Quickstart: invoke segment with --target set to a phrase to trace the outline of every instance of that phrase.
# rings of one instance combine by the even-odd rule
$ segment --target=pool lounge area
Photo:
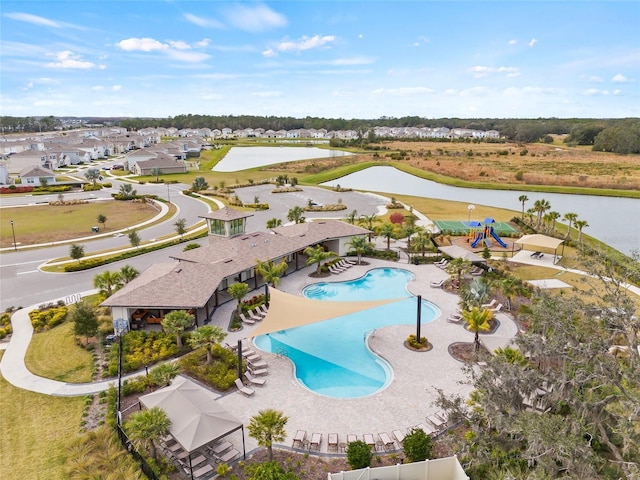
[[[446,322],[446,317],[458,309],[458,297],[443,290],[429,287],[429,282],[447,278],[447,274],[433,265],[418,266],[368,259],[369,265],[355,266],[340,274],[316,280],[307,275],[316,268],[309,267],[282,279],[279,289],[291,294],[301,295],[305,286],[322,281],[343,281],[362,277],[368,270],[378,267],[398,267],[412,272],[416,277],[407,284],[409,292],[435,304],[441,313],[433,322],[422,324],[421,333],[434,345],[430,352],[412,352],[402,345],[410,333],[415,333],[416,325],[390,325],[375,330],[369,337],[369,347],[392,366],[393,377],[389,385],[373,394],[360,398],[333,398],[321,395],[301,386],[294,377],[294,367],[287,357],[262,351],[262,356],[268,365],[265,386],[255,388],[255,395],[246,397],[235,391],[221,397],[217,400],[232,414],[247,424],[252,416],[262,409],[273,408],[284,412],[289,418],[286,428],[287,438],[282,445],[289,448],[297,431],[318,432],[324,435],[325,440],[320,446],[320,453],[327,453],[327,435],[335,431],[342,442],[349,433],[362,439],[364,434],[406,430],[416,425],[426,423],[426,417],[440,410],[432,404],[437,395],[436,387],[448,393],[468,394],[471,388],[458,382],[464,378],[461,371],[462,364],[449,355],[447,346],[456,341],[472,341],[473,335],[461,326]],[[506,343],[516,334],[516,327],[506,314],[499,314],[501,328],[491,336]],[[246,327],[239,332],[229,333],[226,342],[233,345],[241,338],[244,344],[254,346],[251,332],[254,327]],[[216,319],[221,327],[235,305],[228,303],[217,312]],[[247,436],[247,453],[257,447],[256,441]]]

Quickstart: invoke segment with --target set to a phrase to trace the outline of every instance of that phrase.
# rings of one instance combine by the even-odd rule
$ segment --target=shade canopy
[[[481,262],[485,262],[484,258],[466,249],[456,245],[450,246],[443,246],[438,248],[441,252],[453,258],[461,258],[469,261],[473,263]]]
[[[322,321],[350,314],[406,299],[402,298],[366,301],[327,301],[311,299],[286,293],[273,288],[269,288],[270,299],[268,313],[251,335],[256,336]]]
[[[191,452],[215,440],[242,428],[242,422],[231,415],[216,402],[217,395],[183,376],[177,376],[169,386],[140,397],[139,401],[146,408],[158,407],[164,410],[171,421],[170,433],[187,452]]]
[[[564,240],[540,234],[534,234],[530,235],[524,235],[513,243],[524,245],[531,245],[539,247],[549,248],[555,250]]]

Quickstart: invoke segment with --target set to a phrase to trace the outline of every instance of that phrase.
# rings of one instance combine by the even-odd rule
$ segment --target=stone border
[[[416,349],[409,345],[408,341],[406,339],[403,343],[404,347],[413,352],[419,353],[423,353],[431,351],[434,347],[432,343],[427,341],[427,347],[422,349]]]

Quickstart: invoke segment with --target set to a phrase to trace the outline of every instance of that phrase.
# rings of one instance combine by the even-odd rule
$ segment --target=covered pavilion
[[[517,244],[524,246],[525,245],[532,245],[538,248],[545,248],[553,251],[554,258],[553,263],[555,264],[561,257],[559,259],[557,252],[558,247],[565,241],[563,239],[559,239],[541,234],[533,234],[531,235],[525,235],[518,239],[519,240],[514,241],[514,245]]]

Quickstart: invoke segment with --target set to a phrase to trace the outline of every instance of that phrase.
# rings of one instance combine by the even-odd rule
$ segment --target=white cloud
[[[56,53],[57,62],[52,62],[45,65],[50,68],[73,69],[81,69],[85,70],[95,68],[99,66],[91,62],[82,60],[81,57],[68,50],[60,52]]]
[[[161,52],[176,60],[191,63],[201,62],[211,57],[207,53],[191,51],[192,46],[183,41],[170,41],[163,43],[155,39],[146,37],[142,38],[137,38],[134,37],[117,42],[116,46],[125,51]]]
[[[351,97],[355,96],[355,93],[353,91],[349,90],[337,90],[339,91],[334,91],[332,95],[335,97]]]
[[[116,46],[123,50],[128,51],[140,51],[149,52],[154,51],[165,50],[169,48],[169,46],[158,41],[154,39],[146,37],[144,38],[137,38],[133,37],[128,39],[123,40],[117,43]]]
[[[262,92],[254,92],[250,95],[263,98],[270,98],[281,97],[283,92],[279,91],[264,91]]]
[[[534,38],[533,38],[528,42],[528,46],[531,47],[533,47],[537,42],[538,44],[538,40]]]
[[[510,41],[509,39],[508,45],[515,45],[519,42],[515,39],[511,39]]]
[[[373,95],[381,95],[386,96],[403,97],[412,96],[426,94],[432,94],[436,92],[435,90],[430,88],[424,87],[400,87],[402,88],[389,89],[381,88],[373,90]]]
[[[334,36],[324,36],[316,35],[312,37],[303,36],[299,41],[287,41],[281,42],[277,47],[277,51],[286,52],[290,51],[299,52],[308,50],[324,46],[334,41],[336,37]]]
[[[111,90],[115,91],[118,92],[116,91],[121,91],[123,87],[122,85],[113,85],[111,88]]]
[[[417,40],[410,44],[411,45],[409,46],[416,47],[428,44],[430,43],[430,39],[427,37],[423,36],[419,36]]]
[[[506,88],[502,93],[506,96],[518,96],[541,95],[551,95],[559,93],[558,91],[552,88],[534,87],[528,86],[523,87],[512,87]]]
[[[357,38],[362,39],[364,38],[364,35],[363,34],[359,34],[357,37]]]
[[[616,95],[621,95],[622,93],[623,92],[619,89],[617,89],[613,91],[613,94]]]
[[[224,98],[223,95],[216,93],[211,93],[207,94],[203,94],[201,98],[205,100],[219,100]]]
[[[593,88],[589,89],[588,89],[583,92],[583,95],[590,96],[607,96],[610,94],[608,90],[603,90]]]
[[[94,91],[103,91],[104,89],[105,88],[101,85],[96,85],[91,88]]]
[[[268,6],[261,4],[257,4],[257,6],[240,5],[238,4],[226,10],[225,15],[226,20],[233,26],[241,30],[252,32],[260,32],[276,28],[282,27],[287,25],[287,20],[285,16],[272,10]]]
[[[617,74],[610,80],[614,83],[632,83],[632,80],[629,79],[625,76],[621,74]]]
[[[474,96],[479,96],[486,95],[492,92],[492,90],[487,87],[480,86],[478,87],[474,87],[466,89],[464,89],[459,92],[459,96],[463,97]]]
[[[220,22],[214,19],[206,18],[198,16],[189,13],[185,13],[184,18],[189,22],[201,27],[210,28],[215,28],[219,29],[224,28],[224,25]]]
[[[273,49],[269,48],[265,50],[262,53],[263,56],[269,58],[276,56],[277,56],[277,54]]]
[[[505,66],[497,67],[479,66],[475,66],[470,68],[470,70],[473,74],[474,78],[484,78],[493,73],[505,73],[509,78],[513,78],[519,76],[521,71],[516,67],[503,67]]]
[[[601,83],[604,81],[603,78],[598,76],[592,75],[593,76],[588,76],[587,79],[590,82],[597,83]]]
[[[15,20],[33,24],[35,25],[56,28],[63,28],[63,24],[43,17],[25,13],[16,12],[14,13],[7,13],[3,15],[6,17]]]
[[[343,58],[335,59],[329,62],[329,64],[334,65],[340,66],[342,65],[346,66],[355,65],[366,65],[374,63],[375,61],[374,59],[365,57],[354,57],[352,58]]]
[[[447,89],[444,91],[444,95],[447,96],[455,96],[458,94],[457,90],[453,89]]]
[[[210,39],[206,38],[202,40],[194,43],[194,46],[198,48],[204,48],[210,45],[211,41]]]

